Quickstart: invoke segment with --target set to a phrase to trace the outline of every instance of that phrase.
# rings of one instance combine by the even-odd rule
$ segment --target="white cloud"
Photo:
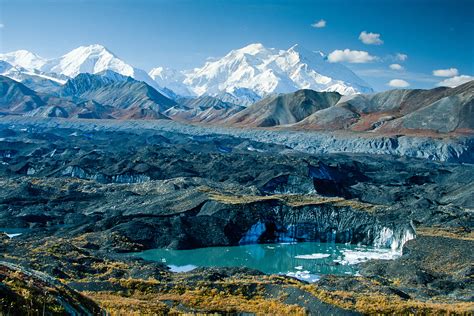
[[[359,51],[355,50],[345,49],[343,50],[335,50],[328,55],[328,61],[333,63],[338,62],[360,63],[364,63],[371,62],[377,60],[377,57],[371,55],[365,51]]]
[[[458,69],[454,68],[451,68],[447,69],[442,69],[434,70],[433,73],[434,76],[443,77],[453,77],[458,75]]]
[[[388,85],[392,87],[399,88],[405,88],[411,85],[406,81],[401,79],[393,79],[389,81]]]
[[[370,33],[372,32],[366,33],[368,32],[364,31],[360,33],[359,38],[364,44],[371,45],[379,45],[383,44],[383,40],[380,39],[380,34],[376,33]]]
[[[406,61],[408,59],[408,55],[401,53],[397,53],[395,57],[396,60],[401,61]]]
[[[438,86],[444,86],[451,87],[455,87],[468,82],[472,80],[474,80],[474,77],[467,75],[462,75],[458,76],[455,76],[451,78],[446,79],[438,83]]]
[[[393,70],[397,70],[399,71],[404,70],[404,67],[399,64],[395,64],[397,63],[389,65],[389,68]]]
[[[315,23],[311,24],[312,27],[317,28],[324,28],[326,25],[326,21],[322,19],[317,22],[313,22]]]

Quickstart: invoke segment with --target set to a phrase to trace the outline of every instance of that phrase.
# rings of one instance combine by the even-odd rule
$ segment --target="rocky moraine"
[[[470,138],[442,139],[407,136],[382,137],[363,141],[354,133],[328,135],[316,132],[258,131],[195,126],[166,121],[96,121],[5,117],[0,119],[0,226],[5,233],[0,237],[0,312],[47,309],[49,313],[99,314],[107,312],[119,314],[211,312],[226,313],[348,314],[371,313],[448,313],[467,314],[473,310],[473,251],[474,168],[472,164],[472,142]],[[200,267],[184,273],[173,273],[165,263],[140,259],[135,253],[156,248],[187,249],[260,243],[303,242],[315,242],[373,246],[398,252],[400,256],[391,260],[371,260],[358,264],[358,275],[322,275],[314,284],[283,275],[270,275],[245,267]]]

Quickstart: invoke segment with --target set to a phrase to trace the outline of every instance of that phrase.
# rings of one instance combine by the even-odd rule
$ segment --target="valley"
[[[470,277],[472,261],[472,221],[474,170],[471,163],[472,148],[453,136],[438,139],[420,137],[431,146],[406,147],[412,155],[400,152],[371,136],[369,145],[357,145],[338,152],[318,150],[311,140],[330,138],[332,143],[365,137],[351,132],[335,134],[187,125],[169,120],[95,120],[6,116],[0,119],[0,183],[0,227],[19,229],[21,235],[1,237],[1,277],[8,286],[0,288],[0,294],[16,293],[18,286],[29,292],[42,291],[39,285],[32,286],[22,274],[34,279],[38,270],[59,282],[55,286],[63,289],[90,314],[96,314],[98,306],[112,313],[184,313],[188,312],[320,314],[397,313],[415,312],[434,313],[467,313],[472,310]],[[249,267],[201,267],[178,273],[171,271],[166,262],[140,258],[139,254],[156,248],[180,251],[261,243],[278,245],[283,242],[314,242],[321,245],[372,247],[399,255],[346,265],[340,262],[340,269],[356,269],[357,274],[317,273],[317,282],[310,283],[294,271],[293,275],[265,274]],[[292,260],[306,260],[314,264],[323,264],[321,249],[295,252]],[[45,300],[54,300],[54,294],[37,295],[31,306],[40,309]],[[415,136],[398,136],[408,144],[421,140]],[[21,298],[0,303],[20,307]],[[70,307],[59,300],[58,311]],[[296,259],[307,254],[313,259]]]

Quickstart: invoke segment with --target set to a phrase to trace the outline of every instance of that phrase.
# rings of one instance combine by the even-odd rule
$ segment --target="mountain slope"
[[[0,75],[10,78],[25,85],[29,88],[38,92],[49,92],[57,88],[62,84],[64,84],[66,80],[63,78],[44,73],[38,70],[29,70],[20,66],[14,66],[6,61],[0,60]]]
[[[474,80],[454,88],[442,89],[442,93],[438,93],[437,98],[427,105],[419,108],[405,115],[386,124],[379,129],[382,131],[390,131],[407,129],[418,130],[429,130],[441,133],[447,133],[457,131],[461,132],[474,130]],[[434,95],[436,89],[427,91],[432,91]]]
[[[37,108],[46,104],[38,95],[38,94],[24,85],[9,78],[4,76],[0,76],[0,111],[4,113],[11,114],[18,114],[26,112]]]
[[[176,102],[166,97],[145,83],[128,78],[126,81],[116,81],[110,77],[111,73],[108,72],[95,75],[86,73],[81,74],[70,80],[64,85],[60,92],[61,96],[70,98],[76,102],[92,101],[115,110],[117,117],[124,118],[167,118],[163,112],[176,105]]]
[[[203,96],[195,98],[182,98],[177,100],[178,105],[171,108],[164,113],[174,120],[182,121],[199,122],[208,123],[221,121],[245,109],[244,107],[223,101],[217,98],[209,96]]]
[[[317,111],[330,107],[336,104],[341,97],[339,93],[335,92],[318,92],[306,89],[291,93],[268,97],[256,103],[226,120],[225,123],[233,125],[246,126],[268,127],[273,126],[291,124],[298,122]]]
[[[473,99],[474,95],[474,80],[455,88],[438,88],[427,90],[392,90],[374,94],[343,97],[335,106],[316,112],[291,127],[301,129],[332,130],[346,129],[357,131],[374,131],[382,133],[395,133],[411,131],[446,133],[457,131],[472,131],[474,127]]]

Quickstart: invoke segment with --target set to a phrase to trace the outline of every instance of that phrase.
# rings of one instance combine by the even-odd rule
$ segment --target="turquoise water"
[[[212,247],[187,250],[153,249],[136,254],[141,258],[165,263],[175,272],[186,272],[198,267],[246,267],[256,269],[268,274],[284,274],[311,282],[317,281],[322,274],[357,275],[358,271],[356,264],[370,259],[392,259],[400,255],[388,249],[352,245],[312,242],[304,242],[302,243],[270,244],[255,244],[227,247]]]

